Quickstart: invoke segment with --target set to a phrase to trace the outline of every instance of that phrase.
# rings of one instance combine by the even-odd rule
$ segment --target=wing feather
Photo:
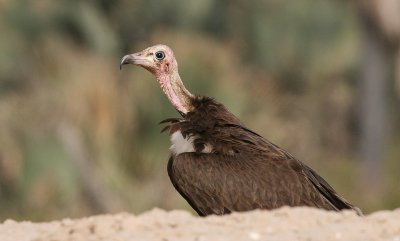
[[[285,205],[294,206],[311,206],[331,210],[354,209],[360,213],[355,207],[339,196],[327,182],[310,168],[293,157],[288,153],[260,136],[239,126],[231,126],[225,132],[230,133],[227,140],[222,139],[214,140],[215,143],[227,141],[231,141],[231,147],[239,151],[233,155],[229,153],[183,153],[177,156],[172,156],[170,160],[169,169],[170,178],[179,192],[201,216],[215,214],[219,215],[233,211],[245,211],[258,208],[263,209],[274,209]]]
[[[201,216],[212,214],[220,215],[234,211],[245,211],[258,208],[263,209],[271,209],[283,206],[309,206],[332,210],[353,209],[361,215],[361,211],[338,195],[330,185],[312,169],[295,158],[289,153],[246,127],[221,104],[207,97],[197,97],[192,104],[197,111],[187,113],[183,119],[173,118],[161,122],[166,124],[170,134],[178,130],[182,133],[183,137],[194,137],[195,152],[189,152],[171,156],[168,166],[168,172],[173,184],[178,191]],[[212,146],[212,151],[208,153],[201,153],[201,147],[205,145]]]

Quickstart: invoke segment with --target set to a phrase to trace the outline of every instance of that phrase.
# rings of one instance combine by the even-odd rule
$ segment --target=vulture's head
[[[126,55],[121,59],[120,68],[124,65],[131,64],[140,66],[146,69],[156,77],[162,89],[172,104],[182,115],[194,109],[191,104],[193,96],[184,86],[180,78],[178,71],[178,65],[173,52],[168,46],[159,44],[154,46],[149,47],[139,52]]]
[[[177,63],[173,52],[168,46],[164,45],[156,45],[147,48],[139,52],[131,54],[125,55],[122,59],[120,64],[120,68],[122,68],[122,65],[128,64],[132,64],[140,66],[146,69],[156,76],[157,78],[166,75],[172,74],[173,71],[177,71]]]

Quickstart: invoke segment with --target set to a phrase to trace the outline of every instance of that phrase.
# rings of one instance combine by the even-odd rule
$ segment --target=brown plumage
[[[361,214],[360,210],[338,195],[327,182],[310,168],[295,158],[290,154],[244,126],[237,117],[232,114],[221,104],[211,98],[191,95],[184,86],[179,76],[176,61],[172,50],[164,45],[156,45],[136,54],[128,55],[122,59],[121,65],[129,63],[140,65],[154,74],[157,78],[165,94],[183,118],[171,118],[160,122],[168,125],[162,130],[170,133],[173,144],[171,147],[172,153],[168,163],[168,174],[174,186],[177,190],[201,216],[213,214],[221,215],[236,211],[244,211],[256,209],[272,209],[284,206],[307,206],[337,211],[345,209],[352,209]]]

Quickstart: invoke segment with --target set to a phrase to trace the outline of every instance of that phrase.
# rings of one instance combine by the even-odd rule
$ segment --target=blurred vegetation
[[[395,82],[391,80],[386,95],[390,115],[388,124],[390,131],[381,163],[384,171],[379,194],[371,197],[364,193],[370,184],[360,177],[363,163],[359,156],[358,74],[361,58],[362,29],[357,12],[357,5],[350,1],[272,0],[267,1],[223,0],[218,1],[148,0],[93,0],[89,1],[61,0],[57,1],[1,0],[0,5],[0,167],[0,221],[8,218],[19,219],[46,220],[64,217],[76,217],[107,212],[128,211],[138,213],[156,206],[168,209],[190,208],[170,184],[166,170],[170,142],[167,135],[159,134],[161,128],[156,124],[162,119],[178,115],[168,102],[153,77],[144,70],[136,67],[127,68],[120,72],[118,68],[120,57],[157,43],[171,45],[178,59],[181,75],[186,85],[192,92],[214,97],[223,103],[249,127],[290,152],[319,172],[344,196],[367,212],[379,209],[390,209],[400,206],[400,163],[400,125],[399,96],[394,90]]]

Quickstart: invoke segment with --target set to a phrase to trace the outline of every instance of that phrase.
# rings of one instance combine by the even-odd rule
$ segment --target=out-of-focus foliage
[[[397,147],[400,143],[398,97],[388,91],[392,113],[392,132],[384,162],[386,173],[383,183],[384,194],[371,200],[363,197],[363,184],[358,181],[361,163],[357,161],[357,71],[360,53],[360,29],[355,6],[347,1],[273,0],[266,1],[224,0],[219,1],[149,0],[84,1],[68,0],[1,0],[0,8],[0,221],[7,218],[45,220],[67,216],[74,217],[104,212],[128,211],[139,212],[157,206],[168,209],[189,207],[169,182],[166,171],[169,143],[167,134],[159,134],[161,127],[156,124],[164,118],[178,115],[163,95],[153,77],[143,69],[131,66],[118,71],[119,60],[124,55],[157,43],[171,45],[178,59],[181,75],[186,85],[192,92],[215,97],[241,118],[247,126],[273,141],[316,169],[346,198],[368,211],[399,206],[400,188],[398,180],[400,151]]]

